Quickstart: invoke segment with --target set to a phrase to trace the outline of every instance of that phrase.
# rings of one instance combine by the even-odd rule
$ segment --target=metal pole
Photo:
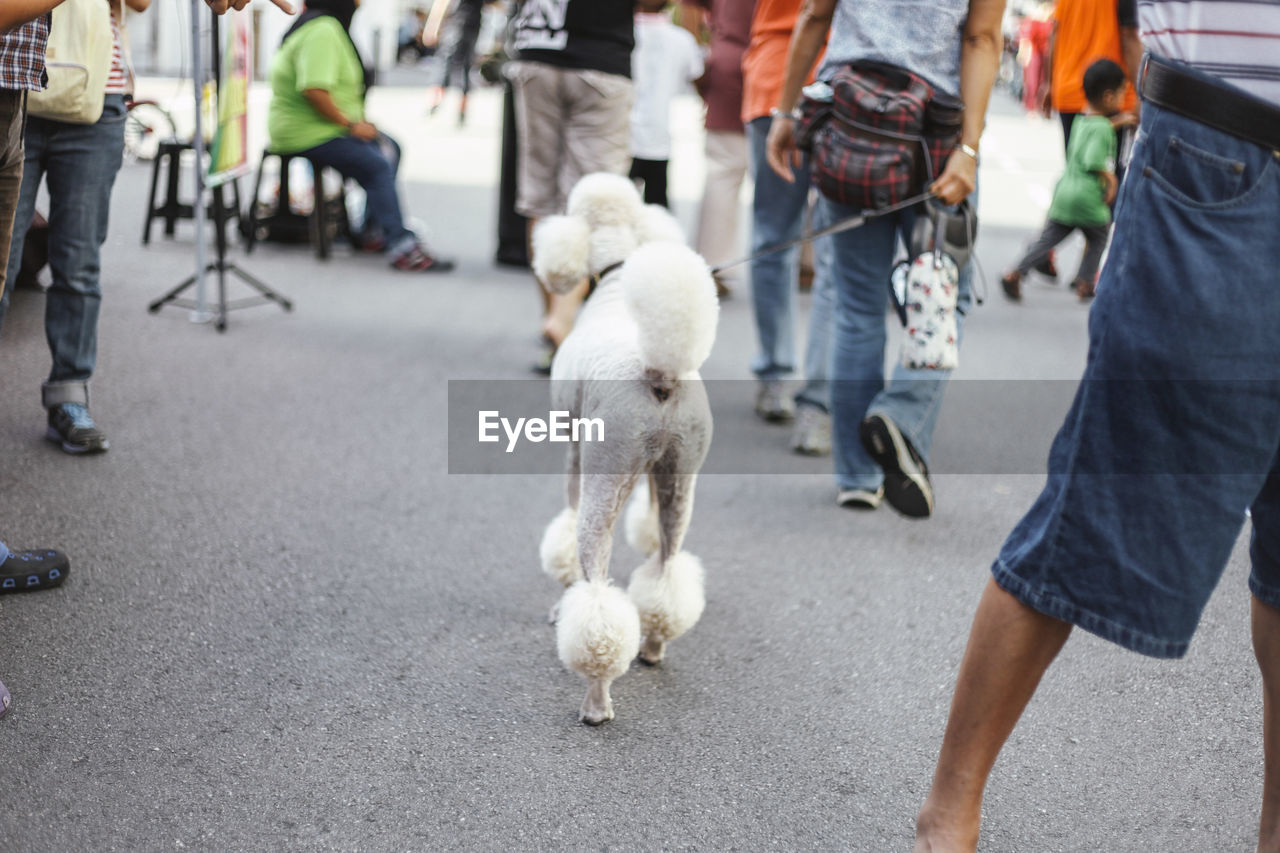
[[[206,249],[206,219],[205,186],[203,171],[205,153],[203,119],[204,69],[202,57],[202,41],[200,37],[200,11],[203,5],[202,0],[191,0],[191,31],[192,65],[194,81],[195,118],[193,146],[195,154],[195,198],[193,209],[196,237],[196,306],[190,317],[191,322],[208,323],[213,317],[206,307],[205,292],[205,279],[207,266]]]

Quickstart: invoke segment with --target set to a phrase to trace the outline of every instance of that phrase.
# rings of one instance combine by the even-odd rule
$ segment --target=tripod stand
[[[215,228],[215,261],[205,261],[206,189],[204,167],[206,151],[202,123],[203,114],[199,28],[198,23],[202,0],[192,0],[192,43],[196,113],[194,143],[195,157],[196,200],[194,206],[197,265],[195,273],[149,304],[148,311],[156,314],[165,304],[193,309],[192,321],[207,322],[209,318],[204,291],[205,275],[216,271],[218,275],[218,298],[214,318],[218,332],[225,332],[227,325],[227,311],[271,303],[279,304],[285,311],[292,311],[292,302],[262,281],[226,259],[227,242],[226,227],[228,218],[222,184],[213,187],[211,204]],[[216,95],[221,93],[221,44],[218,16],[213,15],[211,29],[212,63]],[[257,292],[254,296],[228,301],[226,294],[226,277],[229,272]],[[196,290],[196,299],[181,298],[181,294],[193,285]]]

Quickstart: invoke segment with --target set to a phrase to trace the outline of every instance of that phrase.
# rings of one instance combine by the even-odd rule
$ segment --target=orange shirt
[[[1051,86],[1052,106],[1058,113],[1082,113],[1088,105],[1083,90],[1083,76],[1088,67],[1097,59],[1109,59],[1124,67],[1116,0],[1059,0],[1053,16],[1056,23],[1054,38]],[[1127,87],[1123,110],[1133,110],[1138,101],[1131,87]]]
[[[771,109],[777,106],[786,69],[787,52],[802,0],[757,0],[751,24],[750,42],[743,57],[743,84],[742,121],[747,122],[768,115]],[[805,81],[812,82],[817,67],[821,60],[821,55]]]

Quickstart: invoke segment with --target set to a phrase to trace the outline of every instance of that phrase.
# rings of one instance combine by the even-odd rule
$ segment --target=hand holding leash
[[[970,195],[976,188],[977,159],[957,146],[948,159],[942,174],[930,185],[929,189],[935,197],[948,205],[955,205]]]

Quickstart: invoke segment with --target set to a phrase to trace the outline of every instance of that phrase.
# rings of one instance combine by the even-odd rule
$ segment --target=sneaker
[[[813,456],[824,456],[830,454],[832,444],[831,421],[829,414],[813,406],[804,405],[797,408],[795,427],[792,434],[791,447],[796,453]]]
[[[70,454],[80,454],[106,451],[109,447],[109,443],[104,433],[96,426],[86,406],[78,403],[63,403],[48,409],[48,424],[46,436],[49,440],[59,444],[64,451]]]
[[[934,498],[925,463],[892,421],[884,415],[873,414],[862,421],[859,432],[861,441],[868,454],[884,471],[884,484],[885,496],[890,505],[903,514],[912,517],[925,518],[930,516],[933,510]]]
[[[379,253],[385,251],[387,247],[387,242],[385,237],[378,233],[366,232],[352,237],[352,243],[357,250],[367,253]]]
[[[795,414],[795,408],[793,399],[787,392],[786,383],[781,380],[760,380],[758,388],[755,405],[755,413],[765,421],[776,423],[793,420]]]
[[[1000,280],[1002,288],[1005,294],[1011,301],[1021,302],[1021,291],[1020,287],[1021,275],[1015,270],[1004,275]]]
[[[1050,251],[1046,257],[1032,267],[1035,271],[1055,281],[1057,280],[1059,273],[1056,263],[1056,251]]]
[[[861,510],[873,510],[878,508],[884,495],[884,489],[882,485],[874,490],[859,488],[839,490],[837,497],[837,504],[842,507]]]
[[[422,272],[450,272],[455,265],[453,261],[435,257],[424,250],[422,246],[415,244],[410,248],[398,255],[392,260],[391,265],[399,270]]]
[[[0,561],[0,594],[34,591],[51,588],[60,585],[67,575],[69,568],[69,559],[59,551],[48,549],[42,549],[16,552],[1,549],[8,552],[4,560]]]

